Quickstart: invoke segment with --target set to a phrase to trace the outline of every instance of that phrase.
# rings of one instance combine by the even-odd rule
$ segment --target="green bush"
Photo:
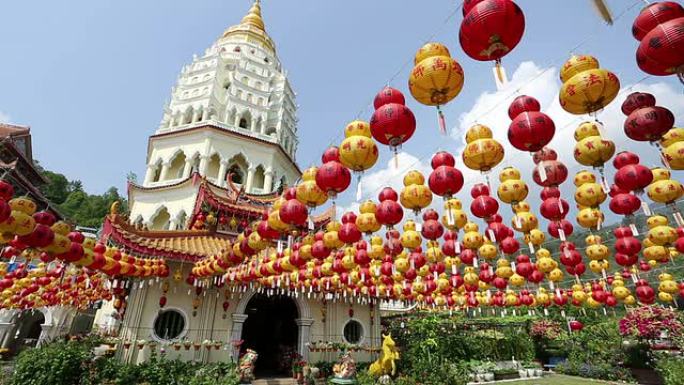
[[[126,364],[109,357],[95,358],[92,353],[93,347],[99,343],[95,339],[76,342],[54,342],[35,349],[26,350],[19,355],[9,385],[132,385],[136,384],[157,385],[233,385],[239,384],[235,365],[231,363],[202,364],[177,360],[170,360],[163,356],[154,355],[147,361],[139,365]]]
[[[624,367],[628,357],[623,349],[622,339],[615,319],[587,326],[581,331],[572,333],[566,345],[568,353],[568,360],[563,364],[558,366],[557,370],[563,373],[582,377],[606,380],[631,380],[631,373]]]
[[[684,385],[684,358],[678,357],[663,357],[656,361],[656,369],[663,379],[665,385]]]
[[[38,348],[25,350],[18,355],[11,381],[15,385],[71,385],[78,384],[81,378],[87,370],[87,365],[92,359],[92,353],[93,344],[89,341],[57,341]]]

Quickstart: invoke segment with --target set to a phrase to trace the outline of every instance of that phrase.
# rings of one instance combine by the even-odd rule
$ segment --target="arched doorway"
[[[257,376],[262,377],[289,375],[292,360],[296,355],[298,349],[299,335],[299,327],[296,321],[299,317],[297,305],[293,299],[287,296],[267,296],[260,294],[255,294],[249,301],[245,309],[246,320],[243,327],[241,339],[243,339],[242,350],[253,349],[259,354],[255,370]]]

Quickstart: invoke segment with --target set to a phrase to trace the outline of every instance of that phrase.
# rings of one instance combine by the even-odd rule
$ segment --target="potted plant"
[[[172,346],[174,350],[179,351],[181,349],[182,345],[180,342],[177,341],[173,343]]]
[[[189,350],[192,345],[192,342],[191,342],[187,340],[186,339],[183,343],[183,346],[186,351]]]
[[[138,350],[139,349],[143,349],[147,342],[146,340],[142,339],[136,342]]]
[[[131,345],[131,341],[127,340],[124,340],[123,342],[123,346],[125,350],[128,350],[129,349]]]
[[[516,369],[499,369],[494,371],[494,377],[496,381],[505,380],[515,379],[519,377],[519,371]]]
[[[217,341],[213,341],[214,349],[216,350],[220,350],[222,348],[223,344],[221,341],[215,340]]]
[[[202,343],[197,342],[193,342],[192,345],[195,351],[201,350],[200,349],[202,345],[200,344]]]

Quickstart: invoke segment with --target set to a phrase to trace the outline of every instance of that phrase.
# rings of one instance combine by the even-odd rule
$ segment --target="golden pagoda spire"
[[[261,10],[261,4],[260,0],[255,0],[248,12],[242,19],[240,23],[232,26],[225,30],[221,38],[254,42],[261,45],[268,50],[275,52],[275,46],[273,42],[266,32]]]
[[[251,25],[264,31],[265,31],[265,26],[262,18],[260,0],[255,0],[252,6],[246,15],[242,18],[241,24],[246,24]]]

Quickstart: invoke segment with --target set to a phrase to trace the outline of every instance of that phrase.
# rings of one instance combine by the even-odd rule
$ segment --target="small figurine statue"
[[[254,371],[255,363],[258,357],[258,353],[251,349],[247,349],[245,353],[241,358],[239,362],[238,370],[238,374],[240,379],[240,384],[249,384],[255,379],[254,375]]]
[[[369,374],[376,378],[385,375],[389,375],[394,376],[396,373],[396,365],[395,361],[399,359],[399,353],[395,342],[390,335],[383,335],[383,341],[381,354],[377,361],[374,362],[369,368]]]
[[[356,365],[354,360],[352,357],[350,352],[345,352],[340,358],[340,360],[333,367],[334,378],[330,380],[330,384],[356,384]]]

